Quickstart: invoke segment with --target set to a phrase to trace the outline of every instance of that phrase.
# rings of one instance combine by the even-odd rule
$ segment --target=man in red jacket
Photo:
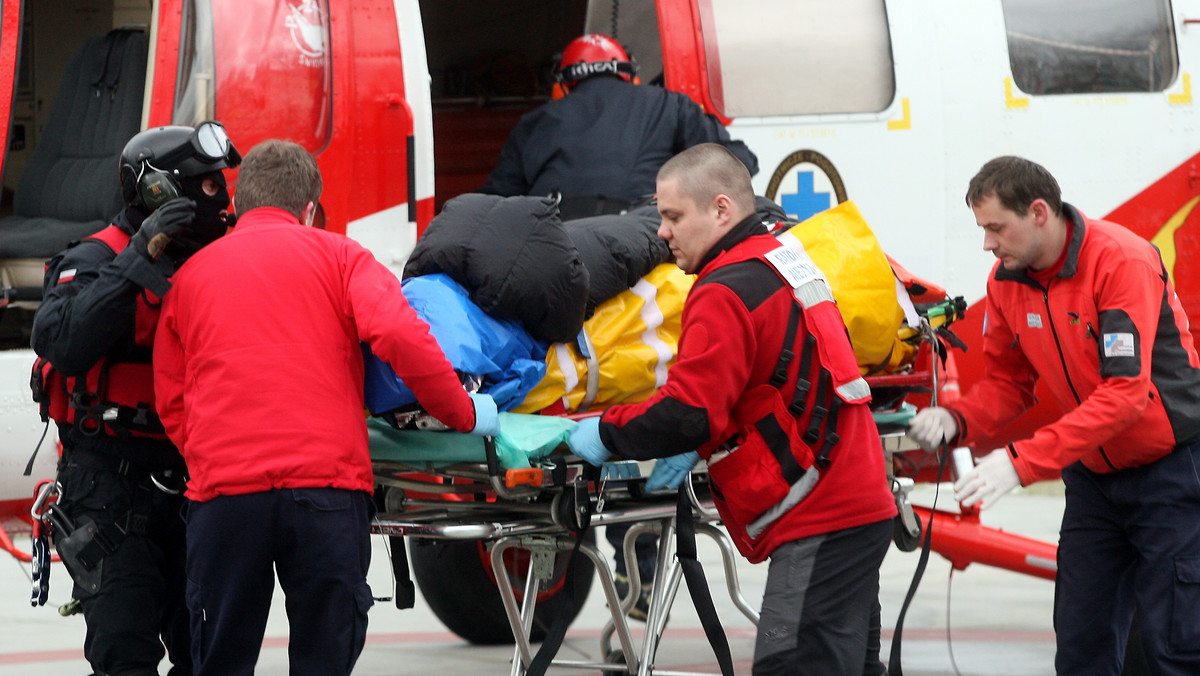
[[[699,457],[707,460],[716,505],[739,551],[753,563],[771,558],[755,650],[753,674],[880,674],[879,568],[890,543],[895,504],[885,479],[884,455],[869,406],[870,390],[860,374],[844,324],[821,273],[803,251],[786,246],[768,233],[756,213],[749,172],[736,156],[718,144],[700,144],[675,156],[657,173],[658,208],[663,220],[658,235],[667,241],[679,267],[698,276],[684,307],[678,357],[663,388],[645,402],[608,408],[601,417],[581,421],[568,440],[573,453],[596,465],[613,455],[635,459],[660,458],[647,488],[676,487]]]
[[[1034,385],[1041,379],[1064,414],[1032,435],[991,452],[955,484],[957,500],[987,508],[1015,487],[1062,476],[1067,490],[1059,543],[1054,618],[1058,647],[1055,664],[1058,674],[1119,674],[1134,609],[1140,619],[1146,656],[1159,674],[1200,674],[1200,365],[1185,316],[1157,248],[1122,226],[1088,218],[1063,200],[1056,180],[1043,166],[1015,156],[990,160],[970,182],[966,199],[984,233],[984,247],[998,258],[988,282],[984,346],[987,374],[966,396],[944,408],[926,408],[913,419],[908,435],[929,450],[944,442],[971,446],[976,439],[995,437],[1034,402]]]
[[[289,654],[292,674],[349,674],[362,649],[372,594],[365,580],[370,558],[373,476],[363,412],[363,364],[359,341],[364,341],[401,376],[428,412],[455,431],[489,435],[499,433],[497,410],[489,395],[468,395],[423,321],[408,307],[398,279],[363,247],[347,237],[311,227],[322,187],[316,160],[302,147],[285,141],[265,141],[249,151],[243,163],[234,204],[242,215],[224,247],[206,248],[172,279],[174,286],[162,308],[154,354],[157,401],[166,432],[180,448],[191,476],[187,489],[187,579],[195,674],[252,674],[257,660],[275,582],[273,568],[286,595],[291,632]]]

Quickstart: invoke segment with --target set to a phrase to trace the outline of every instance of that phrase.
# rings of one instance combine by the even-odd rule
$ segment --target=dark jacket
[[[493,318],[518,320],[534,338],[546,342],[564,342],[573,340],[582,328],[589,289],[588,271],[559,217],[557,208],[552,200],[539,197],[503,197],[470,193],[449,200],[418,241],[404,268],[405,278],[443,272],[467,289],[472,301]]]
[[[42,301],[35,316],[31,342],[36,353],[51,362],[58,371],[67,376],[83,376],[103,357],[122,362],[150,362],[153,326],[138,328],[138,298],[146,288],[161,296],[169,286],[167,278],[173,270],[166,258],[154,266],[129,247],[115,253],[102,241],[87,239],[70,246],[47,263]],[[67,448],[78,447],[126,459],[150,467],[181,466],[183,458],[169,441],[141,438],[120,438],[103,434],[83,435],[71,425],[59,425],[60,437]],[[114,224],[129,234],[136,232],[141,220],[139,213],[127,210],[114,219]]]
[[[758,168],[756,156],[740,141],[734,141],[717,118],[706,113],[685,95],[658,87],[634,85],[617,78],[600,76],[581,81],[567,96],[526,114],[512,131],[497,164],[481,192],[503,195],[549,195],[555,190],[566,196],[608,196],[631,200],[654,193],[657,170],[675,154],[702,142],[722,143],[743,161],[753,176]]]

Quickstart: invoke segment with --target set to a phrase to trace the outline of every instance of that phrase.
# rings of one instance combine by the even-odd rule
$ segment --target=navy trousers
[[[1108,474],[1096,474],[1076,463],[1063,470],[1067,498],[1059,543],[1054,618],[1057,641],[1056,667],[1058,675],[1119,675],[1135,608],[1140,618],[1144,651],[1153,672],[1162,676],[1200,673],[1200,443],[1188,445],[1149,465]]]
[[[374,600],[365,579],[371,555],[369,526],[373,508],[369,494],[330,488],[310,489],[284,489],[234,496],[222,496],[206,502],[189,502],[187,513],[187,604],[191,618],[193,664],[196,675],[233,676],[253,674],[265,630],[277,573],[290,626],[289,659],[292,676],[349,674],[364,647],[368,612]]]

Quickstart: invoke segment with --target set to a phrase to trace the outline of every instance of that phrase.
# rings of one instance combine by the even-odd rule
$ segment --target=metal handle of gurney
[[[704,505],[696,493],[694,484],[691,480],[690,473],[686,484],[686,490],[687,496],[692,504],[694,510],[707,521],[719,521],[720,517],[715,508],[709,508]]]

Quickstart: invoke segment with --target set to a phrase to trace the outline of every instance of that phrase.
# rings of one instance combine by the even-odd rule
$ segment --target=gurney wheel
[[[485,645],[511,644],[514,640],[489,563],[489,555],[478,542],[449,541],[429,542],[414,538],[409,540],[413,576],[424,598],[437,617],[452,631],[470,643]],[[544,638],[545,631],[559,614],[567,612],[572,620],[578,615],[586,600],[594,578],[594,565],[586,557],[580,556],[576,565],[569,570],[566,566],[567,552],[559,556],[549,590],[539,594],[530,641],[537,642]],[[524,584],[522,561],[515,561],[511,575],[514,588],[521,589]],[[566,575],[573,575],[575,591],[574,598],[569,599],[563,591]],[[583,535],[590,544],[595,542],[594,531],[589,531]]]
[[[578,511],[574,492],[568,489],[554,495],[551,506],[552,518],[557,525],[575,533],[583,532],[588,526],[590,522],[590,514]]]
[[[903,552],[910,552],[914,551],[920,547],[924,528],[922,523],[918,518],[917,523],[917,534],[910,534],[899,515],[893,518],[894,532],[893,539],[897,548]]]

